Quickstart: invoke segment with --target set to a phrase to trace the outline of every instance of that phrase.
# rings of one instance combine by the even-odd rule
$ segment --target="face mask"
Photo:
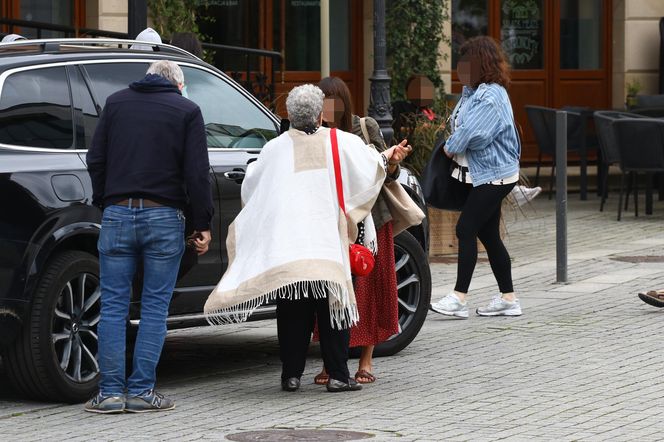
[[[183,97],[188,98],[187,87],[186,85],[182,88],[181,93]]]

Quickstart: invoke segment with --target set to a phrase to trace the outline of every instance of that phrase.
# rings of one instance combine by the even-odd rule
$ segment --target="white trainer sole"
[[[508,310],[497,312],[485,312],[483,313],[478,310],[476,310],[477,315],[482,316],[521,316],[522,314],[521,308],[517,310]]]
[[[430,304],[429,309],[435,312],[443,315],[456,317],[464,319],[468,319],[469,316],[467,311],[463,312],[454,312],[443,310],[434,306],[433,304]]]

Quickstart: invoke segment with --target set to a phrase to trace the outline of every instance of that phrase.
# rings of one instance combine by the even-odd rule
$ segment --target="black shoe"
[[[349,378],[347,383],[330,378],[326,386],[328,392],[335,392],[356,391],[361,390],[362,386],[353,379]]]
[[[283,391],[286,391],[293,392],[299,389],[300,387],[300,379],[296,377],[292,377],[287,379],[282,379],[281,383],[281,387]]]

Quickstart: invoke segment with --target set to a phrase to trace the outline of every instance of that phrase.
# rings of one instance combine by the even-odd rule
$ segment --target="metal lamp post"
[[[135,39],[138,34],[147,27],[147,0],[128,0],[128,34],[130,39]]]
[[[370,91],[370,102],[368,114],[378,122],[386,142],[389,146],[393,136],[390,96],[390,78],[386,69],[386,44],[385,21],[385,0],[374,0],[374,65],[374,69],[370,80],[371,84]]]

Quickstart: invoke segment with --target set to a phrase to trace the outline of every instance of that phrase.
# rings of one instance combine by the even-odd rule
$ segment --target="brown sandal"
[[[355,379],[357,383],[363,384],[367,384],[372,383],[376,381],[376,377],[371,373],[365,370],[358,370],[355,375]]]
[[[664,308],[664,290],[652,290],[645,293],[639,293],[638,295],[641,300],[646,303],[655,307]]]
[[[317,385],[325,385],[327,384],[329,380],[329,375],[326,373],[322,372],[320,373],[314,377],[314,383]]]

